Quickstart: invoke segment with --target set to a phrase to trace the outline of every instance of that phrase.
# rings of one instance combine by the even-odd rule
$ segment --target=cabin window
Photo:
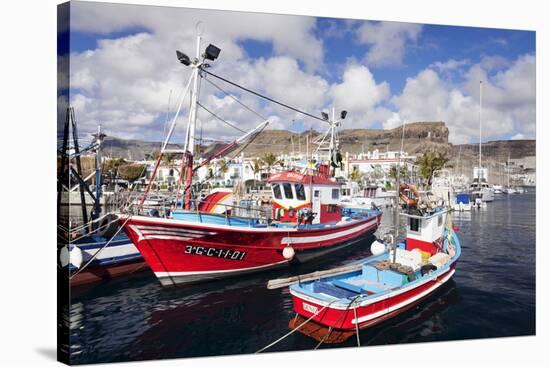
[[[338,207],[336,205],[330,204],[331,205],[327,205],[327,213],[333,213],[338,211]]]
[[[410,218],[409,221],[409,228],[410,230],[415,232],[419,232],[420,219],[418,218]]]
[[[319,190],[315,190],[314,192],[314,196],[315,198],[319,198],[320,192]]]
[[[285,183],[283,184],[283,188],[284,194],[286,199],[293,199],[293,196],[292,187],[290,183]]]
[[[443,223],[443,217],[441,214],[438,218],[438,226],[441,226]]]
[[[337,199],[335,200],[339,199],[339,189],[332,189],[332,199]]]
[[[279,184],[274,184],[273,187],[273,194],[276,199],[282,199],[281,189]]]
[[[295,188],[296,196],[298,200],[306,200],[305,190],[304,189],[304,185],[302,184],[294,184]]]

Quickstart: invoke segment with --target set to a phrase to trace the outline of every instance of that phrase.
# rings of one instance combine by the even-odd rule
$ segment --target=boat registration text
[[[202,256],[223,258],[227,259],[243,261],[247,252],[234,250],[217,248],[202,246],[186,245],[184,254],[202,255]]]

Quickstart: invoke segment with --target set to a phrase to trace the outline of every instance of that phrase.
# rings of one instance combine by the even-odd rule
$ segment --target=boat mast
[[[99,218],[101,209],[100,206],[100,202],[102,194],[102,172],[101,168],[102,164],[102,156],[101,151],[102,147],[102,143],[106,135],[101,132],[101,125],[99,124],[97,128],[97,133],[92,135],[96,139],[97,149],[95,163],[96,169],[95,176],[95,182],[96,186],[95,195],[94,209],[92,219],[96,219]]]
[[[482,129],[482,81],[480,81],[479,84],[479,136],[479,155],[478,176],[478,184],[481,185],[481,149]]]
[[[401,157],[404,147],[405,123],[403,121],[402,132],[401,145],[400,150],[398,153],[398,162],[396,176],[396,196],[395,219],[395,238],[393,242],[393,258],[392,262],[394,263],[396,262],[396,258],[397,242],[399,234],[399,213],[400,193],[401,179],[400,175],[401,167]]]
[[[198,86],[199,70],[202,63],[198,62],[196,64],[192,64],[192,88],[190,93],[191,101],[190,107],[188,135],[186,143],[185,158],[187,165],[185,176],[184,201],[185,209],[190,209],[191,205],[191,190],[193,175],[193,166],[195,142],[195,134],[197,114]],[[196,61],[200,60],[200,50],[201,36],[197,35],[196,52]]]

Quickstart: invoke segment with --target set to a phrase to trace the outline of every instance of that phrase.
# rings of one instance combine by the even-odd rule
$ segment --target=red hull
[[[78,286],[95,283],[131,274],[148,269],[147,264],[141,259],[134,262],[104,266],[100,266],[87,269],[79,273],[69,281],[71,286]]]
[[[338,330],[345,331],[353,331],[357,328],[362,329],[379,323],[402,313],[427,297],[453,276],[455,263],[446,272],[415,287],[410,289],[405,288],[386,295],[381,295],[378,300],[365,301],[351,307],[346,307],[327,305],[307,296],[291,290],[294,309],[296,313],[308,319],[316,313],[318,314],[312,318],[313,322]]]
[[[353,221],[340,225],[316,229],[235,227],[192,222],[180,220],[135,216],[130,219],[124,227],[127,234],[163,285],[173,285],[185,283],[192,283],[248,273],[285,265],[290,262],[283,255],[284,248],[291,245],[295,252],[294,261],[302,262],[310,260],[332,250],[357,241],[367,233],[374,232],[379,223],[380,217],[372,217]]]

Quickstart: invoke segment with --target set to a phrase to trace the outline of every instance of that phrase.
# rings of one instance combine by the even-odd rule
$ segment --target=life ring
[[[420,198],[420,194],[415,186],[413,185],[407,184],[405,183],[400,185],[399,194],[400,199],[408,206],[411,207],[416,207]],[[414,196],[414,198],[411,198],[408,194],[407,196],[407,191],[412,193]]]

